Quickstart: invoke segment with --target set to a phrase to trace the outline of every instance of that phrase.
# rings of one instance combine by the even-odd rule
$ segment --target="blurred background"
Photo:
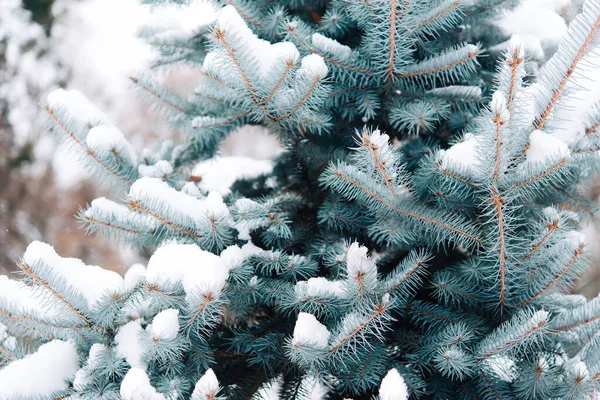
[[[177,132],[171,132],[163,121],[162,115],[144,106],[131,90],[128,77],[137,72],[147,70],[154,56],[151,47],[138,35],[144,26],[159,26],[165,30],[191,30],[212,18],[214,9],[198,0],[192,10],[165,6],[158,8],[138,4],[138,0],[0,0],[0,273],[10,273],[30,241],[42,240],[54,246],[60,255],[83,259],[87,263],[122,272],[135,262],[145,262],[148,255],[129,248],[120,248],[100,237],[87,236],[74,216],[80,207],[100,196],[111,197],[110,188],[89,179],[85,170],[63,150],[45,130],[45,116],[40,106],[47,93],[58,87],[79,90],[108,115],[114,125],[118,126],[137,149],[152,147],[162,138],[177,136]],[[581,6],[582,0],[523,0],[522,5],[496,22],[508,35],[519,34],[522,38],[529,56],[542,64],[552,55],[568,25]],[[264,129],[255,128],[242,130],[228,139],[221,150],[226,154],[266,158],[278,151],[278,144]],[[600,290],[600,248],[599,222],[591,222],[583,229],[589,241],[594,266],[576,284],[575,291],[593,298]],[[198,77],[195,71],[182,66],[161,75],[163,83],[175,91],[184,94],[192,92]],[[587,189],[594,199],[600,200],[600,180],[595,186]],[[597,96],[600,91],[600,83],[589,91]],[[574,104],[572,118],[576,119],[579,111]]]

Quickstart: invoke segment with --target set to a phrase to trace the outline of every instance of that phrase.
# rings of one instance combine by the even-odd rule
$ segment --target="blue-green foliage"
[[[569,132],[569,143],[558,140],[557,114],[586,78],[577,72],[582,58],[594,49],[600,24],[600,1],[588,0],[541,76],[527,76],[527,58],[518,39],[511,40],[501,57],[480,58],[485,49],[507,40],[491,20],[518,1],[398,0],[231,0],[213,2],[221,9],[217,19],[186,38],[161,35],[149,27],[143,33],[160,54],[155,67],[186,63],[200,71],[201,81],[186,100],[159,86],[149,74],[131,79],[140,96],[165,112],[172,126],[186,135],[179,145],[168,141],[136,154],[122,135],[76,93],[58,91],[48,98],[49,126],[92,171],[114,183],[120,200],[96,199],[78,214],[87,230],[152,252],[147,273],[105,292],[94,304],[61,270],[61,259],[27,254],[19,264],[28,285],[0,279],[0,320],[18,340],[7,348],[0,339],[0,361],[5,364],[35,351],[39,344],[54,339],[74,341],[82,357],[79,375],[54,397],[121,399],[121,387],[131,368],[142,364],[152,387],[169,399],[247,399],[275,380],[281,399],[305,398],[316,382],[328,389],[330,399],[376,397],[383,377],[393,368],[401,374],[411,398],[501,399],[591,399],[600,388],[600,301],[566,293],[586,265],[586,242],[577,230],[596,208],[579,190],[598,170],[600,112],[596,109],[585,123],[585,132]],[[285,148],[270,172],[253,180],[239,179],[225,194],[205,190],[191,168],[214,155],[222,139],[246,123],[263,125],[281,140]],[[177,310],[177,335],[156,336],[157,314]],[[40,307],[14,302],[14,293],[43,296]],[[140,360],[124,354],[120,344],[128,331]],[[186,1],[154,0],[145,2],[186,5]]]

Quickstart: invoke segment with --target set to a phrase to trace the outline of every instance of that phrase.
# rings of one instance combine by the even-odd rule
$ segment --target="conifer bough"
[[[576,229],[597,209],[580,191],[595,175],[598,165],[600,113],[591,113],[583,131],[559,132],[560,113],[589,77],[584,61],[596,50],[600,25],[600,0],[587,0],[551,59],[537,76],[518,37],[507,38],[490,23],[494,17],[518,1],[285,0],[279,1],[214,1],[216,19],[187,37],[145,32],[159,53],[158,67],[187,63],[198,69],[202,79],[187,99],[158,86],[151,75],[133,77],[132,84],[145,100],[164,111],[173,128],[185,134],[180,144],[166,141],[154,149],[135,150],[109,119],[78,92],[58,89],[43,102],[49,128],[92,173],[113,183],[118,201],[99,197],[78,213],[86,230],[150,252],[148,266],[134,265],[124,276],[57,254],[50,245],[34,241],[18,263],[24,279],[0,278],[0,399],[245,399],[265,397],[287,399],[594,399],[600,388],[600,300],[567,293],[572,283],[587,266],[585,237]],[[263,125],[286,147],[272,163],[216,155],[221,140],[246,124]],[[150,3],[188,3],[174,0],[146,1]],[[490,49],[505,46],[501,54]]]

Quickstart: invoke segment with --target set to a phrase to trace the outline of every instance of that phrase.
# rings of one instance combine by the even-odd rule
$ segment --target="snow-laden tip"
[[[303,312],[302,311],[298,316],[293,333],[292,344],[295,345],[323,349],[327,348],[329,340],[330,333],[325,326],[318,321],[314,315]]]
[[[379,391],[379,400],[408,400],[408,389],[405,382],[403,378],[397,370],[394,368],[389,371],[383,379],[380,386]]]
[[[202,400],[214,398],[217,393],[219,389],[219,383],[217,378],[213,370],[209,368],[199,380],[196,384],[194,390],[192,394],[191,400]]]
[[[66,111],[74,118],[84,124],[96,125],[101,124],[109,124],[108,117],[94,105],[89,100],[84,94],[76,90],[67,90],[60,88],[51,92],[47,97],[47,106],[50,111],[55,111],[57,110]]]
[[[228,156],[217,157],[201,162],[194,167],[191,175],[202,178],[198,185],[201,189],[207,192],[215,191],[223,195],[230,193],[230,188],[236,180],[243,179],[250,179],[255,178],[261,175],[266,175],[271,173],[273,168],[273,162],[270,160],[259,160],[246,157]]]
[[[171,340],[175,339],[179,330],[179,310],[175,309],[169,309],[162,311],[154,317],[151,326],[151,330],[152,338],[158,340]]]
[[[99,125],[90,129],[86,138],[86,143],[90,149],[104,156],[109,156],[114,152],[128,161],[132,165],[136,163],[136,159],[137,157],[133,148],[122,132],[117,128],[113,126],[103,125]]]
[[[194,292],[206,293],[210,292],[213,298],[218,298],[229,275],[228,269],[219,256],[204,250],[194,244],[181,244],[171,243],[157,249],[148,262],[146,277],[148,283],[162,287],[180,283],[188,295]]]
[[[114,340],[116,344],[116,348],[115,348],[117,355],[123,358],[128,362],[130,366],[145,370],[147,365],[143,362],[142,357],[143,350],[138,339],[143,329],[139,321],[135,320],[136,321],[131,321],[119,328]]]
[[[155,388],[151,384],[148,376],[144,370],[139,368],[131,368],[125,376],[121,384],[120,393],[122,400],[166,400],[165,396],[157,392]]]
[[[558,138],[550,134],[545,133],[540,130],[535,130],[530,135],[530,146],[526,153],[526,159],[522,165],[534,165],[551,159],[562,158],[568,158],[571,153],[567,144]]]
[[[42,242],[34,241],[27,248],[23,258],[23,262],[36,273],[40,273],[43,269],[46,276],[52,275],[63,278],[65,282],[85,298],[89,307],[93,308],[99,304],[105,294],[120,293],[123,283],[123,279],[118,273],[104,269],[98,266],[87,265],[80,260],[75,258],[64,258],[58,255],[52,246]]]
[[[58,340],[54,340],[40,346],[36,352],[21,359],[12,362],[0,370],[0,399],[11,399],[25,397],[46,397],[58,391],[68,389],[66,380],[73,377],[78,369],[79,365],[77,350],[73,344]]]
[[[439,153],[442,168],[447,169],[452,166],[462,168],[469,173],[473,173],[478,163],[477,154],[477,148],[481,138],[470,133],[466,133],[460,142],[456,143],[446,150],[441,150]]]

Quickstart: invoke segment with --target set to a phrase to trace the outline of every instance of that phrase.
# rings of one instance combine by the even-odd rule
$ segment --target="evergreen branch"
[[[363,147],[369,149],[375,161],[376,167],[382,177],[384,183],[390,191],[393,197],[396,197],[396,193],[391,183],[391,180],[388,175],[385,166],[381,160],[377,151],[379,147],[372,143],[369,136],[363,133],[361,143]]]
[[[591,126],[590,128],[586,129],[585,134],[588,135],[592,135],[590,134],[595,133],[598,128],[600,128],[600,122],[597,122],[597,123]]]
[[[90,322],[86,316],[69,302],[65,298],[52,288],[50,284],[46,281],[40,278],[32,269],[32,268],[23,262],[18,264],[21,269],[28,276],[37,283],[43,287],[68,308],[76,315],[80,318],[86,323],[89,324]]]
[[[481,239],[474,235],[462,230],[436,220],[404,210],[397,208],[376,194],[370,191],[365,187],[344,174],[340,171],[335,171],[336,175],[361,191],[370,197],[376,200],[389,209],[399,214],[448,230],[475,241],[481,244]]]
[[[427,20],[422,22],[415,27],[414,29],[419,29],[433,23],[446,15],[452,11],[458,8],[460,4],[460,0],[455,0],[454,2],[449,5],[449,6]]]
[[[286,69],[279,80],[275,86],[266,98],[263,100],[262,104],[265,105],[267,104],[279,89],[285,80],[289,73],[295,65],[293,59],[289,59],[287,60],[286,61]]]
[[[194,129],[208,129],[215,128],[227,125],[240,119],[244,117],[250,113],[248,111],[240,113],[234,116],[229,117],[214,123],[213,124],[198,126],[198,124],[193,124],[192,127]]]
[[[559,228],[559,219],[555,218],[552,224],[548,223],[546,223],[547,231],[545,235],[543,237],[538,243],[534,245],[534,248],[523,258],[523,262],[529,259],[538,251],[539,251],[544,244],[554,232],[555,231]]]
[[[513,308],[521,308],[529,304],[534,301],[554,286],[565,274],[575,263],[580,256],[584,254],[584,250],[585,244],[581,243],[579,247],[574,251],[574,254],[567,264],[563,270],[558,273],[554,279],[550,282],[541,290],[527,300],[524,301],[515,307]]]
[[[586,204],[582,202],[578,199],[570,194],[566,191],[560,188],[558,188],[559,193],[560,192],[568,198],[575,203],[588,214],[593,218],[594,214],[593,210],[589,208]]]
[[[424,265],[428,258],[428,255],[426,255],[420,258],[419,258],[415,264],[410,270],[406,272],[402,279],[398,281],[392,286],[385,291],[385,293],[391,293],[395,290],[414,275],[419,269],[421,267]]]
[[[212,292],[207,293],[209,294],[202,294],[203,301],[194,314],[186,324],[185,323],[184,329],[186,329],[190,327],[197,319],[203,312],[210,302],[214,301],[215,299],[212,294]]]
[[[276,121],[279,121],[283,119],[287,118],[296,112],[306,101],[308,99],[319,83],[321,79],[321,78],[318,74],[311,86],[307,92],[303,97],[296,105],[292,110],[283,115],[277,117],[272,120]]]
[[[27,331],[32,330],[30,331],[36,332],[50,340],[56,339],[47,332],[42,331],[31,325],[27,323],[24,319],[24,314],[19,317],[16,316],[12,313],[7,311],[0,308],[0,315],[8,319],[17,325],[21,325],[25,327]]]
[[[483,376],[489,389],[493,392],[494,396],[497,400],[501,400],[502,399],[500,395],[495,387],[493,383],[486,373],[482,370],[484,369],[479,368],[479,369]]]
[[[547,334],[551,335],[549,334],[554,334],[563,333],[589,324],[600,320],[600,315],[599,315],[592,317],[579,322],[561,328],[555,329],[554,329]]]
[[[296,28],[290,23],[286,24],[286,29],[305,50],[312,54],[318,55],[326,61],[343,68],[351,70],[369,74],[373,74],[375,71],[355,66],[336,60],[328,56],[309,45],[306,42],[296,31]]]
[[[5,354],[3,355],[11,361],[12,361],[16,360],[16,356],[4,346],[0,345],[0,354]]]
[[[500,253],[499,258],[500,266],[499,270],[500,282],[499,281],[500,289],[500,308],[502,313],[505,302],[505,281],[506,261],[507,257],[506,252],[504,217],[502,208],[503,200],[499,196],[497,191],[494,187],[493,190],[492,201],[498,217],[499,241],[499,247]]]
[[[376,304],[374,313],[369,315],[365,322],[362,323],[356,328],[348,335],[341,339],[330,351],[330,353],[334,353],[338,351],[342,347],[351,340],[369,325],[369,323],[376,319],[378,317],[384,314],[387,310],[385,305]]]
[[[139,211],[157,220],[163,224],[169,226],[169,227],[184,233],[198,239],[202,238],[203,236],[196,233],[156,214],[143,206],[137,201],[128,200],[127,203],[130,209]]]
[[[49,108],[50,107],[45,103],[44,108],[48,113],[57,126],[59,126],[63,132],[67,134],[78,146],[80,146],[84,153],[91,157],[95,162],[108,172],[123,182],[128,186],[132,186],[132,182],[120,175],[115,171],[110,168],[104,163],[84,144],[76,137],[74,133],[69,130],[56,115],[53,110]]]
[[[512,59],[506,61],[511,69],[509,88],[507,98],[507,107],[510,113],[512,108],[512,104],[514,100],[515,94],[515,88],[520,64],[524,62],[524,58],[520,56],[518,47],[513,50]]]
[[[394,76],[395,56],[395,49],[396,45],[395,41],[396,27],[396,0],[391,0],[390,9],[390,15],[389,19],[390,21],[390,27],[389,50],[390,52],[388,65],[387,76],[388,88],[391,88],[393,81]]]
[[[245,13],[231,1],[227,0],[226,2],[225,0],[225,4],[232,6],[237,12],[242,17],[256,27],[257,29],[262,30],[263,28],[262,24],[261,24],[257,21],[253,19],[246,13]]]
[[[563,77],[558,86],[553,92],[553,96],[540,117],[535,126],[535,129],[540,130],[544,127],[549,117],[562,95],[568,83],[578,64],[583,57],[588,47],[592,42],[600,26],[600,15],[599,15],[592,26],[585,39]]]
[[[467,179],[461,177],[451,172],[444,168],[440,168],[440,169],[443,174],[452,178],[468,185],[476,189],[478,188],[478,186]]]
[[[269,113],[264,104],[260,102],[255,90],[246,73],[242,67],[233,50],[230,46],[228,42],[225,38],[225,31],[215,26],[214,37],[221,42],[227,53],[237,69],[240,74],[245,85],[249,91],[252,97],[254,103],[261,108],[269,119],[273,119],[272,118]]]
[[[90,324],[84,326],[80,326],[58,325],[42,321],[38,319],[35,319],[24,314],[21,314],[20,317],[22,319],[32,323],[41,325],[49,328],[56,329],[73,331],[77,335],[88,345],[93,344],[79,331],[82,329],[88,328]],[[101,326],[94,324],[98,329],[105,330]],[[37,330],[41,333],[43,331]]]
[[[408,306],[407,308],[407,312],[410,313],[414,313],[433,318],[442,321],[453,324],[455,324],[459,322],[459,320],[446,317],[442,315],[437,314]]]
[[[516,189],[522,188],[535,182],[542,179],[566,164],[568,160],[567,158],[562,158],[559,162],[547,170],[531,178],[519,183],[512,186],[506,190],[509,191]]]
[[[124,232],[133,234],[138,235],[142,235],[147,232],[144,232],[119,226],[109,222],[101,221],[92,217],[83,214],[79,217],[87,223],[99,225],[109,228],[119,230]]]
[[[446,70],[465,63],[472,59],[476,58],[480,52],[478,51],[468,52],[468,54],[462,58],[454,61],[450,63],[433,68],[420,71],[414,71],[400,74],[396,74],[397,77],[402,78],[408,78],[421,76],[439,72]]]
[[[200,71],[201,74],[207,78],[211,80],[228,88],[229,89],[234,90],[234,88],[221,80],[213,76],[207,72],[205,71]]]
[[[508,350],[517,346],[525,346],[531,340],[535,340],[538,336],[543,334],[548,322],[548,313],[543,311],[538,311],[529,315],[525,313],[517,315],[507,322],[502,325],[493,333],[486,338],[480,345],[481,353],[477,358],[479,360],[484,360],[496,355],[506,352]],[[519,334],[518,330],[523,330]]]
[[[161,102],[181,113],[186,113],[185,109],[171,101],[167,99],[162,95],[158,93],[142,83],[138,79],[134,77],[128,78],[137,86],[143,91],[149,94]]]

